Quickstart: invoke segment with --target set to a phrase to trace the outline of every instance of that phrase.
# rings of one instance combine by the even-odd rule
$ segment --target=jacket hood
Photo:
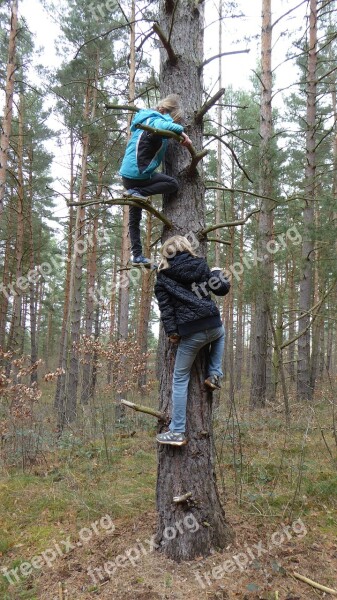
[[[207,276],[208,270],[206,260],[202,258],[193,256],[188,252],[179,252],[173,257],[168,259],[170,267],[161,271],[160,272],[170,279],[183,284],[190,284],[194,282],[197,283],[205,280]]]
[[[172,117],[168,114],[162,114],[159,112],[152,109],[143,109],[145,110],[140,110],[135,116],[132,122],[131,127],[131,131],[135,131],[136,129],[136,125],[145,123],[147,119],[158,118],[164,119],[169,121],[173,121]]]

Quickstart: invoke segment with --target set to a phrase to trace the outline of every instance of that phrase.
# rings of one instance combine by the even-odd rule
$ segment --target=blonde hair
[[[186,237],[178,235],[176,235],[167,239],[162,246],[160,250],[161,256],[162,257],[158,267],[158,271],[171,267],[168,261],[168,258],[172,258],[179,252],[189,252],[193,256],[197,256],[193,249],[192,245]]]
[[[157,111],[163,111],[168,112],[174,121],[177,122],[181,121],[183,114],[180,103],[180,97],[176,94],[170,94],[159,102],[157,106]]]

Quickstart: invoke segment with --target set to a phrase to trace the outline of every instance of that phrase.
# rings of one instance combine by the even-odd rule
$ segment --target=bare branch
[[[302,5],[307,3],[307,0],[302,0],[299,4],[292,8],[282,15],[273,23],[271,27],[274,28],[276,24],[278,24],[283,18],[287,16]]]
[[[216,238],[211,238],[207,237],[206,241],[208,242],[212,242],[219,243],[230,246],[233,244],[229,241],[227,241]]]
[[[159,25],[158,23],[154,23],[153,25],[153,29],[154,31],[158,36],[167,52],[170,64],[173,65],[173,66],[177,64],[178,59],[169,41],[166,37]]]
[[[276,203],[279,203],[277,202],[279,201],[274,198],[267,196],[262,195],[258,193],[254,193],[249,191],[237,188],[232,188],[216,186],[206,186],[206,189],[210,189],[221,190],[227,191],[231,193],[243,193],[258,198],[270,200]]]
[[[337,596],[337,590],[335,589],[329,588],[314,581],[302,575],[295,572],[293,572],[293,576],[297,579],[304,582],[312,587],[313,587],[329,594],[335,596]]]
[[[165,414],[155,410],[149,407],[141,405],[138,405],[126,400],[123,399],[119,402],[123,405],[133,409],[133,410],[145,413],[153,416],[157,418],[161,421],[165,421],[167,420]]]
[[[192,492],[188,492],[182,495],[173,497],[173,502],[177,504],[179,503],[183,503],[190,499],[192,496]]]
[[[90,206],[103,204],[104,205],[119,205],[124,206],[126,205],[139,207],[146,210],[152,214],[160,220],[170,229],[172,228],[172,224],[165,216],[146,201],[142,201],[142,199],[137,197],[133,199],[129,198],[119,198],[107,200],[76,202],[67,203],[68,206]]]
[[[239,161],[238,156],[237,158],[236,154],[230,145],[222,139],[222,137],[214,133],[210,134],[204,134],[205,137],[212,137],[219,140],[222,143],[228,148],[232,155],[234,159],[234,160],[239,168],[244,174],[248,180],[252,183],[254,183],[252,179],[249,176],[244,168]]]
[[[195,122],[199,124],[202,122],[203,117],[208,111],[220,98],[224,93],[226,88],[222,88],[208,100],[195,115]]]
[[[260,209],[255,209],[251,211],[244,218],[229,222],[218,224],[215,225],[202,230],[198,233],[201,238],[204,237],[210,232],[220,228],[234,227],[245,224],[250,217],[254,214],[260,212]]]
[[[119,110],[124,110],[132,112],[140,112],[138,111],[142,110],[134,105],[127,105],[109,104],[105,104],[105,107],[108,111],[108,109]]]
[[[208,59],[207,59],[199,66],[199,70],[201,70],[208,64],[212,61],[223,56],[233,55],[236,54],[249,53],[250,51],[250,49],[245,49],[247,50],[241,50],[228,52],[224,52],[211,57]]]

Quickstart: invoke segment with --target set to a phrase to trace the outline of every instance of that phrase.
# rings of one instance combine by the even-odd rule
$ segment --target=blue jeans
[[[185,432],[186,420],[186,410],[189,380],[190,380],[190,372],[194,361],[199,350],[206,345],[210,345],[208,372],[208,376],[215,375],[222,376],[222,360],[224,349],[225,334],[223,325],[219,327],[202,331],[182,337],[179,343],[177,351],[173,376],[172,395],[172,419],[170,425],[170,431],[175,432]]]

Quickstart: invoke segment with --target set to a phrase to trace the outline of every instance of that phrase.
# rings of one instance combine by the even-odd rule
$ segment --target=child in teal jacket
[[[157,110],[149,109],[139,111],[133,120],[131,127],[131,137],[127,146],[120,170],[122,177],[123,184],[127,191],[125,195],[142,198],[161,193],[172,194],[178,190],[178,183],[176,179],[163,173],[155,173],[156,169],[160,166],[167,148],[168,139],[136,127],[139,124],[147,125],[156,128],[175,132],[183,137],[182,145],[190,145],[191,141],[183,130],[183,126],[178,123],[182,117],[182,111],[180,107],[178,95],[172,94],[163,99],[158,105]],[[150,264],[149,260],[142,255],[142,248],[140,234],[140,224],[142,212],[142,208],[130,206],[129,228],[132,254],[132,265]]]

